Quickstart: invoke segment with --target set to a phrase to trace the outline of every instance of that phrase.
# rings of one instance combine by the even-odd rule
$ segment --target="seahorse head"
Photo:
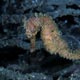
[[[25,20],[25,24],[26,28],[25,26],[26,30],[26,34],[29,39],[33,37],[33,36],[37,36],[36,35],[39,30],[39,27],[40,23],[39,18],[31,17],[33,18],[31,18],[26,21]]]

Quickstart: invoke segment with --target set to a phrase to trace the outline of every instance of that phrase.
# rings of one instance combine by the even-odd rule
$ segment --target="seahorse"
[[[36,16],[30,18],[26,21],[27,20],[24,21],[26,32],[26,34],[29,39],[31,43],[31,50],[29,51],[34,52],[35,50],[35,48],[36,36],[39,30],[40,31],[41,31],[40,35],[41,33],[41,38],[44,45],[45,50],[49,52],[51,54],[55,54],[56,55],[57,54],[62,57],[68,59],[72,60],[76,60],[80,59],[80,49],[78,49],[74,51],[70,50],[70,49],[66,41],[62,38],[58,27],[55,21],[52,20],[54,19],[50,18],[52,17],[45,14],[43,14],[39,13],[41,14],[36,14]]]

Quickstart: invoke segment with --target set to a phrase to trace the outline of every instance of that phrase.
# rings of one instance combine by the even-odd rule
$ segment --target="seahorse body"
[[[47,19],[48,17],[47,21],[44,21],[43,28],[41,32],[41,34],[42,40],[44,44],[46,50],[52,54],[57,54],[57,53],[61,56],[68,59],[74,59],[72,60],[76,59],[80,59],[80,50],[76,50],[75,53],[72,53],[69,48],[68,45],[64,39],[62,39],[56,24],[53,20],[53,23],[52,21],[48,16]],[[44,18],[45,18],[45,17],[44,16]],[[46,22],[47,22],[47,23],[46,24]]]
[[[75,51],[74,52],[74,53],[70,50],[67,43],[66,42],[61,36],[59,32],[58,28],[56,24],[51,18],[52,17],[46,16],[38,16],[40,17],[35,18],[37,17],[33,18],[35,19],[31,18],[29,19],[27,24],[26,27],[27,32],[26,30],[27,35],[30,34],[31,36],[34,35],[35,37],[38,31],[38,29],[39,31],[41,27],[41,38],[43,42],[45,49],[52,54],[58,54],[62,57],[66,58],[67,59],[72,59],[73,60],[80,59],[80,49],[79,49]],[[34,44],[35,40],[34,41],[32,44]],[[32,38],[33,37],[29,38],[32,39]],[[30,22],[30,26],[29,24]],[[29,31],[30,33],[28,33]]]

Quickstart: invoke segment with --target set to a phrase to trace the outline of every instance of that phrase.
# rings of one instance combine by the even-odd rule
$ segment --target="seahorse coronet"
[[[58,54],[60,54],[58,55],[64,58],[72,60],[76,60],[80,59],[80,49],[75,51],[74,52],[73,54],[72,50],[71,52],[68,45],[66,41],[61,37],[60,30],[59,30],[57,25],[55,21],[49,16],[45,14],[39,13],[38,15],[36,12],[35,17],[30,18],[27,22],[26,28],[26,32],[27,36],[30,35],[31,35],[30,41],[33,36],[33,38],[36,37],[38,30],[39,28],[41,31],[41,38],[44,45],[44,48],[51,54],[56,54],[54,55]],[[34,41],[33,43],[32,41],[32,47],[35,42],[35,40],[36,39],[32,40],[33,41]]]

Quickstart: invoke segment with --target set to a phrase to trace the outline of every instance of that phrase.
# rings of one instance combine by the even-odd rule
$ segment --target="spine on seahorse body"
[[[55,22],[53,21],[52,20],[50,17],[44,17],[43,19],[43,23],[41,31],[41,36],[45,49],[52,54],[57,54],[57,53],[61,56],[65,58],[74,60],[79,59],[80,59],[80,51],[79,53],[80,50],[75,51],[75,53],[72,53],[69,48],[68,45],[64,39],[62,39],[57,26]]]

